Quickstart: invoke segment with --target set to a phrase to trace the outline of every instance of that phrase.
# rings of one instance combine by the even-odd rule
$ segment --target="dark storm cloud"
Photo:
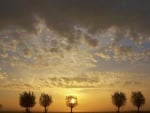
[[[120,1],[114,0],[109,1],[101,0],[63,0],[64,1],[56,0],[43,0],[45,1],[39,0],[12,0],[14,1],[6,0],[1,0],[0,3],[0,26],[1,28],[5,28],[11,25],[21,26],[27,30],[33,30],[34,27],[33,27],[36,22],[37,18],[35,17],[39,17],[45,20],[47,25],[50,29],[54,30],[64,35],[68,35],[71,36],[74,28],[74,25],[84,26],[89,28],[91,32],[94,31],[94,32],[100,30],[98,29],[103,29],[107,28],[111,26],[127,27],[128,28],[136,31],[148,33],[150,30],[149,28],[150,24],[150,13],[149,15],[150,7],[150,1],[148,0],[143,0],[145,1],[139,0],[125,0],[127,1],[119,0]],[[76,38],[74,38],[69,41],[76,41]]]

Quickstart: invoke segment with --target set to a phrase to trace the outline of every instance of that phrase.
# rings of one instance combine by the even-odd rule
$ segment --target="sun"
[[[70,102],[71,103],[73,104],[76,103],[76,99],[72,98]]]
[[[66,102],[67,106],[72,107],[72,108],[76,106],[78,104],[77,97],[72,95],[68,95],[70,96],[66,96]]]

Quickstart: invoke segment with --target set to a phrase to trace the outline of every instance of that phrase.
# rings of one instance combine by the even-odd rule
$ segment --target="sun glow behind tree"
[[[72,113],[72,109],[76,106],[78,105],[77,97],[70,95],[71,96],[66,96],[66,105],[71,108],[71,113]]]

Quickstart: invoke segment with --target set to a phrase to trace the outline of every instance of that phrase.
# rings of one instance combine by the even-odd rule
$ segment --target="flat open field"
[[[24,113],[26,112],[20,111],[0,111],[0,113]],[[72,112],[75,113],[117,113],[113,111],[111,112]],[[137,113],[137,111],[121,111],[123,112],[119,112],[122,113]],[[71,113],[69,112],[47,112],[50,113]],[[142,111],[139,113],[150,113],[150,111]],[[42,113],[44,112],[39,112],[33,111],[30,113]]]

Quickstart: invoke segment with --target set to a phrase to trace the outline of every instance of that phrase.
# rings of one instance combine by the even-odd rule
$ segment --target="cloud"
[[[147,43],[149,43],[148,40],[146,41],[143,40],[143,45],[136,45],[133,40],[128,37],[128,30],[122,33],[119,28],[114,26],[102,32],[93,34],[89,33],[87,28],[79,27],[74,28],[80,35],[75,42],[71,43],[67,37],[63,37],[55,32],[50,30],[44,23],[45,22],[39,21],[42,23],[37,24],[37,30],[38,30],[37,34],[30,34],[21,29],[17,29],[13,31],[10,30],[12,29],[8,29],[9,32],[4,32],[5,36],[0,36],[0,50],[2,55],[4,49],[8,57],[0,56],[1,62],[5,62],[5,65],[10,66],[18,70],[25,69],[31,73],[30,71],[40,70],[42,72],[40,73],[37,72],[37,75],[42,74],[42,75],[53,76],[53,75],[60,76],[72,76],[81,75],[85,73],[89,70],[94,69],[98,70],[98,67],[102,60],[107,61],[107,63],[111,63],[113,61],[117,62],[122,62],[127,61],[131,63],[135,63],[137,61],[149,61],[149,48],[142,47]],[[95,40],[94,42],[86,40],[86,37],[91,37],[91,39]],[[17,35],[11,35],[15,32],[17,32]],[[22,71],[18,71],[19,74]],[[1,63],[2,66],[4,63]],[[94,43],[93,44],[88,43]],[[108,67],[103,67],[106,68]]]
[[[95,32],[99,32],[99,30],[102,30],[107,29],[113,26],[118,26],[116,27],[128,29],[132,31],[131,34],[135,32],[135,31],[149,35],[149,29],[148,25],[150,24],[149,19],[150,19],[149,10],[150,10],[149,5],[149,1],[142,1],[138,0],[134,1],[115,1],[117,2],[112,1],[108,2],[109,1],[82,1],[76,0],[78,1],[70,0],[71,1],[66,0],[62,2],[54,1],[47,1],[49,0],[41,1],[39,0],[35,1],[23,0],[19,1],[17,0],[13,1],[9,1],[5,0],[7,1],[1,1],[1,9],[0,13],[2,18],[0,19],[1,29],[6,28],[10,26],[18,26],[25,29],[29,31],[31,31],[35,30],[35,27],[34,27],[38,20],[37,18],[42,18],[45,22],[49,29],[53,30],[60,34],[64,36],[67,36],[69,41],[74,42],[76,42],[77,37],[75,35],[74,30],[74,26],[77,25],[82,26],[80,27],[88,28],[91,33]],[[89,39],[87,37],[87,41],[92,40],[95,46],[95,40]],[[73,38],[68,38],[71,36]]]
[[[149,37],[142,36],[142,34],[138,33],[136,34],[140,36],[135,37],[131,36],[129,31],[125,29],[120,30],[118,27],[114,26],[113,26],[106,30],[106,31],[99,34],[99,38],[100,46],[99,46],[95,55],[98,56],[103,59],[107,61],[113,61],[113,60],[118,62],[125,61],[135,62],[141,60],[147,59],[148,60],[149,47],[144,46],[148,44],[149,44]],[[146,55],[145,53],[146,51]]]
[[[44,77],[38,76],[34,78],[31,77],[33,76],[27,77],[28,80],[17,78],[12,78],[14,79],[7,78],[0,83],[0,89],[15,89],[24,90],[28,89],[33,90],[42,90],[46,88],[86,88],[97,88],[108,89],[112,89],[116,90],[122,88],[126,88],[130,87],[131,89],[137,87],[135,88],[140,88],[148,84],[148,83],[150,79],[147,75],[143,74],[135,73],[131,73],[125,72],[127,73],[121,72],[89,72],[84,75],[80,76],[71,76],[73,77],[65,76],[60,77],[62,76],[54,77],[56,76]],[[147,80],[143,79],[146,77],[147,77]],[[31,79],[32,81],[31,83]]]
[[[0,74],[0,80],[2,80],[6,77],[5,76]]]
[[[95,84],[93,84],[97,82],[96,80],[92,80],[87,78],[79,77],[49,77],[48,80],[44,79],[41,79],[40,82],[42,84],[44,84],[44,86],[52,88],[56,87],[57,88],[61,87],[62,88],[80,88],[95,87]]]
[[[0,27],[5,28],[9,26],[19,26],[27,30],[36,29],[35,25],[39,20],[39,18],[43,19],[50,30],[53,30],[61,35],[65,36],[67,37],[69,42],[75,43],[78,42],[77,33],[73,33],[77,30],[73,27],[76,26],[80,26],[84,28],[88,28],[88,32],[92,33],[93,31],[96,32],[100,30],[106,30],[113,26],[117,26],[119,29],[122,28],[129,29],[131,32],[128,34],[133,37],[138,36],[137,32],[141,31],[141,33],[146,32],[146,35],[147,34],[149,30],[147,26],[148,24],[149,26],[149,21],[148,21],[150,17],[149,13],[146,13],[150,10],[149,9],[148,3],[138,0],[135,5],[134,1],[125,1],[127,2],[121,1],[114,2],[100,1],[72,1],[74,0],[68,1],[59,2],[55,1],[41,1],[37,0],[36,2],[34,1],[24,0],[20,1],[16,0],[14,1],[1,1],[1,12],[0,12],[3,18],[1,18],[0,22],[2,25]],[[97,40],[90,37],[86,37],[87,42],[93,46],[97,45]],[[77,5],[74,4],[79,4]]]
[[[6,79],[8,75],[6,74],[8,73],[4,72],[0,67],[0,80],[2,80]]]
[[[114,59],[119,60],[124,60],[129,59],[129,61],[131,57],[135,55],[133,54],[135,54],[133,49],[131,48],[133,47],[127,46],[123,46],[115,44],[111,46],[110,49],[112,49],[112,50],[114,54]]]
[[[24,86],[29,89],[34,89],[34,87],[30,84],[25,83]]]
[[[26,58],[31,58],[31,56],[30,49],[27,48],[23,50],[24,56]]]
[[[110,61],[111,59],[112,58],[108,55],[102,52],[98,53],[94,53],[101,58],[107,60],[105,61]]]
[[[124,84],[125,86],[129,86],[127,85],[131,86],[132,85],[136,85],[136,86],[141,84],[141,82],[133,81],[125,81]]]
[[[10,83],[6,84],[0,84],[0,88],[3,89],[13,89],[17,90],[15,89],[24,90],[28,89],[31,90],[35,90],[36,89],[37,91],[38,88],[29,84],[26,83],[26,84],[13,83]]]
[[[46,0],[42,1],[38,0],[34,1],[26,0],[16,0],[12,1],[4,0],[0,2],[1,11],[0,12],[1,17],[0,20],[0,58],[1,66],[9,67],[15,69],[21,70],[22,69],[28,70],[31,74],[32,72],[29,71],[41,70],[42,75],[52,76],[54,75],[62,77],[63,76],[68,76],[70,77],[84,74],[88,71],[93,69],[98,71],[99,65],[103,65],[102,62],[110,64],[113,62],[117,63],[123,62],[132,63],[149,61],[149,51],[150,36],[149,32],[150,18],[149,9],[150,11],[149,1],[142,1],[138,0],[134,1],[110,1],[108,2],[103,0],[101,1],[78,1],[71,0],[57,1],[52,1]],[[18,73],[22,73],[19,70]],[[38,71],[36,75],[39,75]]]
[[[38,32],[37,34],[27,34],[29,33],[23,31],[19,32],[18,33],[18,37],[17,37],[13,35],[13,31],[9,30],[12,32],[7,32],[7,37],[9,37],[10,38],[6,38],[6,36],[1,36],[0,41],[2,42],[1,46],[1,50],[5,48],[7,50],[6,52],[8,56],[5,58],[1,56],[0,59],[5,62],[5,65],[10,66],[14,68],[22,68],[30,70],[41,70],[43,73],[45,70],[49,70],[49,74],[62,76],[66,75],[70,76],[75,75],[79,73],[82,73],[88,69],[95,66],[96,59],[91,55],[89,50],[88,47],[86,47],[83,50],[82,47],[85,47],[79,44],[73,44],[69,43],[66,37],[62,37],[54,32],[48,29],[46,25],[41,21],[41,25],[40,22],[37,26]],[[85,46],[89,46],[87,45],[86,45],[84,41],[83,43]],[[13,46],[14,48],[11,47]]]
[[[2,51],[4,52],[1,52],[1,57],[6,58],[8,57],[8,53],[6,51]]]
[[[138,83],[139,87],[142,83],[143,85],[143,81],[140,81],[140,79],[138,76],[135,81],[134,77],[134,73],[123,73],[105,72],[95,72],[93,73],[88,73],[88,74],[83,76],[67,77],[49,77],[44,79],[42,78],[38,80],[38,83],[40,87],[57,88],[115,88],[119,86],[125,87],[132,86],[130,87],[137,85]]]
[[[136,1],[115,1],[117,2],[111,1],[110,2],[104,1],[72,1],[74,0],[68,1],[66,0],[62,2],[54,1],[39,1],[41,0],[34,1],[24,0],[20,1],[16,0],[12,2],[5,0],[7,1],[1,1],[1,12],[0,12],[3,18],[1,18],[1,24],[6,26],[16,24],[28,29],[33,29],[32,25],[36,19],[34,16],[36,15],[40,16],[45,19],[46,22],[49,27],[56,30],[60,32],[69,31],[72,25],[75,24],[80,24],[85,26],[89,26],[89,25],[94,28],[103,27],[110,27],[111,25],[124,26],[132,26],[132,28],[143,29],[148,29],[150,14],[146,11],[149,11],[149,1],[144,1],[144,2],[139,0],[135,2]]]
[[[31,77],[29,79],[27,76],[28,80],[24,77],[25,78],[21,77],[13,77],[9,75],[7,76],[5,78],[1,79],[0,88],[1,89],[10,89],[19,90],[17,89],[22,90],[27,90],[25,89],[33,90],[37,90],[38,88],[38,86],[37,86],[31,82],[30,84],[29,81]]]

